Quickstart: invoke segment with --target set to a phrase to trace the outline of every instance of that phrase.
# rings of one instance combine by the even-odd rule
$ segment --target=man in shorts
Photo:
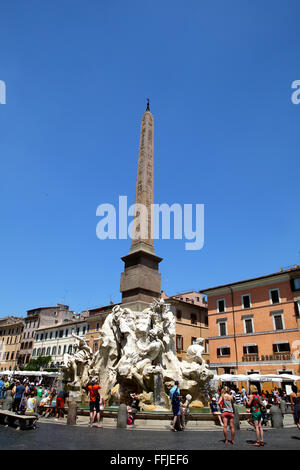
[[[89,426],[92,427],[96,416],[97,416],[97,427],[99,428],[103,427],[100,424],[100,396],[99,392],[100,386],[97,378],[93,378],[90,385],[87,386],[87,391],[90,395],[90,401],[89,405],[90,409],[90,421]]]
[[[55,414],[57,411],[58,417],[58,419],[62,419],[64,418],[65,400],[69,401],[68,400],[69,396],[69,393],[65,391],[62,388],[57,395],[56,402],[56,407]]]

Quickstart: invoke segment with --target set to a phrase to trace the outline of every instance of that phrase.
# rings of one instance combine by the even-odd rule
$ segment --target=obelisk
[[[141,310],[154,300],[152,298],[160,298],[161,290],[161,276],[158,270],[159,264],[163,259],[155,255],[153,244],[152,231],[152,214],[151,207],[154,202],[154,119],[150,109],[148,100],[146,110],[142,117],[139,150],[137,176],[132,241],[130,253],[122,258],[125,264],[125,268],[121,276],[120,290],[122,294],[122,303],[130,304],[131,308],[135,310]]]

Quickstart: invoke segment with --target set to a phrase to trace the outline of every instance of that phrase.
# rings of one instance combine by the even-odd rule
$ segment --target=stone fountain
[[[143,406],[143,397],[147,397],[146,402],[151,404],[153,409],[169,409],[169,391],[175,380],[179,380],[181,393],[192,395],[193,400],[203,400],[207,383],[212,379],[213,374],[209,369],[202,357],[203,351],[203,338],[198,338],[196,342],[187,349],[186,360],[179,361],[176,355],[176,329],[175,318],[168,305],[163,299],[159,300],[154,299],[153,303],[147,308],[142,311],[133,311],[128,308],[117,305],[107,317],[99,334],[101,344],[99,350],[94,354],[85,341],[77,336],[76,352],[72,355],[64,354],[64,379],[68,386],[71,399],[79,402],[88,399],[84,387],[96,376],[101,385],[101,394],[107,403],[111,403],[118,397],[119,403],[127,403],[131,392],[142,393],[141,405]]]

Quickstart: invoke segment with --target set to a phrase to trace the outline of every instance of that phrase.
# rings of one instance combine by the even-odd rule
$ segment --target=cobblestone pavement
[[[36,430],[18,431],[15,428],[0,426],[0,450],[36,449],[41,450],[59,449],[68,450],[131,450],[225,450],[253,450],[259,452],[266,450],[300,450],[300,431],[291,423],[285,423],[285,429],[278,429],[266,428],[265,433],[265,446],[258,449],[252,446],[255,441],[255,433],[248,424],[242,422],[242,429],[236,433],[236,444],[225,445],[222,430],[216,426],[205,429],[201,426],[194,430],[186,430],[182,432],[172,433],[167,425],[166,430],[154,428],[149,424],[146,431],[142,426],[131,429],[117,429],[115,422],[105,423],[102,429],[88,427],[88,420],[84,417],[79,417],[78,426],[66,426],[66,419],[61,422],[40,419]]]

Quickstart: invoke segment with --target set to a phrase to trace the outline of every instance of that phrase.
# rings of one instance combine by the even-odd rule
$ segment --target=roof
[[[69,309],[69,305],[59,304],[58,304],[55,306],[39,307],[27,310],[27,312],[31,312],[41,310],[52,309],[56,309],[61,307],[65,307],[65,308]]]
[[[35,330],[36,331],[42,331],[44,330],[57,328],[71,325],[75,325],[81,323],[87,322],[87,318],[84,319],[76,320],[66,322],[58,323],[54,325],[50,325],[48,326],[46,325]]]
[[[213,290],[220,289],[232,286],[236,286],[240,284],[245,284],[245,283],[254,281],[259,280],[263,280],[274,277],[282,275],[286,275],[286,274],[294,272],[299,272],[300,274],[300,266],[295,265],[295,267],[284,270],[283,269],[277,272],[266,275],[253,278],[250,278],[245,280],[233,282],[234,283],[225,284],[209,288],[201,290],[198,292],[206,294]]]
[[[207,310],[207,305],[199,304],[185,301],[177,298],[173,296],[172,296],[165,299],[165,300],[167,304],[169,300],[170,301],[177,302],[182,304],[192,306],[194,309],[194,307]]]
[[[89,309],[89,316],[92,316],[98,314],[96,313],[101,313],[103,311],[111,309],[115,306],[118,305],[123,305],[120,302],[119,303],[115,303],[104,306],[96,307],[98,308]],[[89,318],[88,316],[87,318]]]
[[[24,322],[24,318],[21,317],[7,316],[6,317],[0,318],[0,325],[1,327],[6,326],[8,326],[16,324],[23,323]]]

